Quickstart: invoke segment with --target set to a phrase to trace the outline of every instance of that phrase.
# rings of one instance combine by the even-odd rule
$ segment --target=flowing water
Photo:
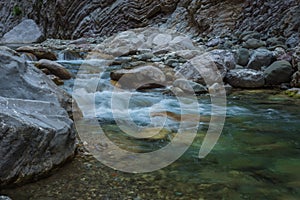
[[[198,96],[197,100],[199,108],[196,112],[201,115],[197,130],[197,136],[192,144],[181,158],[165,168],[149,173],[134,174],[121,172],[107,167],[80,148],[78,153],[74,160],[56,171],[52,176],[37,182],[20,187],[1,191],[15,199],[46,199],[158,199],[300,199],[300,101],[279,95],[277,91],[239,91],[227,97],[227,113],[226,120],[222,134],[212,152],[202,160],[198,158],[199,151],[209,125],[207,120],[201,120],[201,116],[205,118],[210,115],[211,107],[211,101],[208,95]],[[138,153],[145,153],[157,150],[164,147],[170,143],[181,123],[176,118],[161,116],[151,117],[151,113],[159,113],[167,110],[177,115],[182,113],[181,104],[176,97],[166,94],[160,89],[148,91],[133,91],[128,105],[123,105],[114,110],[112,107],[113,89],[109,79],[109,70],[93,71],[95,66],[106,66],[104,61],[91,60],[84,65],[92,66],[82,74],[78,75],[77,82],[86,90],[80,90],[80,94],[84,94],[85,102],[81,99],[79,104],[84,110],[84,117],[82,121],[84,129],[87,133],[100,134],[99,125],[110,140],[125,150]],[[164,126],[164,131],[158,138],[150,139],[138,139],[128,136],[116,121],[123,117],[129,117],[134,124],[154,130],[156,126]],[[74,61],[59,61],[75,74],[78,70],[83,61],[78,60]],[[63,87],[72,94],[74,80],[66,82]],[[123,106],[127,110],[129,115],[123,115],[117,112]],[[95,99],[95,109],[90,109],[90,99]],[[97,123],[91,119],[95,116],[97,117]],[[149,158],[149,163],[153,160],[157,158]],[[115,103],[119,106],[123,101]],[[99,146],[100,150],[106,146]],[[126,94],[123,100],[127,100]],[[115,66],[110,69],[119,68]]]

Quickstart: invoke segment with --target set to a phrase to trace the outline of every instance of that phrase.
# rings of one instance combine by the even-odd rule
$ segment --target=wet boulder
[[[241,88],[260,88],[264,86],[265,82],[263,72],[249,69],[236,69],[229,71],[226,76],[225,81],[231,85],[232,87]]]
[[[111,72],[110,76],[113,81],[118,81],[115,85],[125,89],[138,89],[155,88],[164,86],[166,79],[164,72],[160,69],[156,67],[152,66],[148,65],[150,66],[143,66],[132,69],[126,70],[128,69],[122,69]]]

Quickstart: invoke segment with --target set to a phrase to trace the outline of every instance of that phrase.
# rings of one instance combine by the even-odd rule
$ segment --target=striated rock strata
[[[194,35],[202,34],[203,35],[214,36],[225,35],[232,32],[256,31],[273,35],[289,37],[295,34],[299,34],[300,22],[299,18],[300,10],[300,0],[287,0],[283,1],[271,0],[262,1],[258,0],[166,0],[134,0],[130,1],[120,0],[101,0],[97,1],[65,0],[34,0],[30,1],[26,0],[22,1],[0,1],[0,37],[14,27],[24,19],[28,18],[35,20],[42,30],[45,37],[64,38],[78,38],[84,36],[102,35],[107,35],[132,28],[143,27],[149,25],[161,25]]]

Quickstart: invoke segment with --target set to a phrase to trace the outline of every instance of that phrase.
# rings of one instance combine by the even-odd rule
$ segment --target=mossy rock
[[[295,98],[300,99],[300,89],[298,90],[293,90],[292,89],[285,91],[284,94],[290,97],[291,97]]]

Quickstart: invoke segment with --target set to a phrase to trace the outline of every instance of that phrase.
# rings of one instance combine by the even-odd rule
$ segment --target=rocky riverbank
[[[264,1],[256,0],[227,0],[223,1],[205,0],[179,0],[157,1],[152,0],[132,1],[115,0],[107,1],[52,1],[48,0],[18,1],[0,1],[0,43],[5,46],[0,46],[0,186],[17,185],[43,177],[55,168],[74,156],[76,145],[76,131],[73,124],[72,97],[57,86],[76,78],[76,72],[68,71],[61,60],[80,60],[90,73],[98,73],[104,62],[109,66],[105,69],[109,74],[111,86],[129,90],[142,90],[148,92],[158,88],[163,94],[181,96],[194,94],[201,96],[230,94],[233,90],[272,89],[280,89],[285,96],[300,98],[300,0],[281,1],[271,0]],[[270,179],[256,171],[254,176],[263,179]],[[87,93],[91,90],[91,82],[83,86]],[[175,194],[181,196],[181,192],[174,191]],[[64,88],[72,88],[72,83]],[[6,46],[11,46],[15,51]]]
[[[149,27],[126,31],[107,38],[84,38],[76,40],[47,40],[42,43],[27,47],[21,47],[16,50],[32,61],[38,61],[35,65],[45,68],[44,72],[51,75],[54,80],[70,78],[64,71],[56,72],[49,70],[50,60],[45,67],[45,60],[38,60],[44,58],[52,60],[57,59],[57,51],[62,58],[91,60],[92,59],[104,59],[110,61],[111,81],[119,81],[122,76],[129,78],[131,85],[124,86],[124,83],[129,83],[124,78],[123,87],[138,89],[139,80],[150,80],[155,83],[141,88],[169,87],[177,94],[188,92],[187,85],[191,85],[195,93],[204,93],[218,89],[217,80],[212,81],[208,84],[208,77],[217,75],[212,74],[218,72],[228,92],[232,88],[253,89],[274,88],[286,90],[298,91],[294,88],[300,87],[300,45],[282,37],[268,37],[263,34],[253,31],[231,36],[206,39],[201,37],[192,38],[169,29]],[[123,83],[119,82],[119,88]],[[56,83],[63,83],[60,80]],[[120,70],[111,70],[115,68]]]
[[[299,97],[299,76],[300,50],[299,45],[291,45],[288,40],[281,38],[269,38],[257,32],[248,32],[230,37],[224,37],[206,39],[201,37],[193,38],[169,29],[150,27],[125,31],[110,37],[84,38],[76,40],[59,40],[49,39],[42,43],[18,47],[15,51],[1,46],[1,69],[3,73],[0,103],[2,107],[1,136],[6,139],[1,142],[1,155],[6,155],[0,164],[2,168],[1,180],[2,186],[9,184],[16,184],[34,180],[49,173],[50,170],[64,162],[74,154],[75,148],[75,136],[70,107],[71,101],[69,95],[53,84],[61,85],[69,79],[74,79],[76,75],[65,68],[61,61],[66,60],[80,60],[90,73],[98,73],[104,59],[109,64],[106,70],[110,73],[111,84],[124,89],[145,91],[163,87],[160,91],[169,94],[178,96],[197,93],[197,95],[217,93],[226,91],[228,96],[232,90],[249,89],[280,89],[290,96]],[[84,161],[90,168],[89,159],[85,157],[86,153],[80,152],[77,164]],[[168,196],[177,196],[177,191],[172,191]],[[85,88],[88,93],[91,86],[87,84]],[[11,167],[13,162],[15,171],[10,171]],[[12,146],[7,144],[14,144],[13,140],[19,142]],[[178,191],[179,199],[182,194]],[[36,138],[32,142],[31,138]],[[101,190],[104,194],[106,190]],[[132,196],[137,194],[132,192]],[[75,194],[79,196],[83,194]]]
[[[75,130],[72,121],[69,116],[72,116],[72,100],[71,96],[57,86],[39,70],[32,65],[27,63],[13,50],[6,47],[0,47],[0,139],[0,187],[9,185],[22,183],[35,180],[48,174],[54,168],[62,164],[74,155],[76,145]]]

